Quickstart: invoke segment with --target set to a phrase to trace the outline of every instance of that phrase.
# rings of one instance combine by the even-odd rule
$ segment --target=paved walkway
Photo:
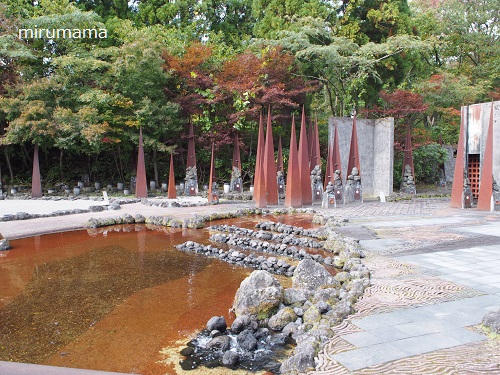
[[[366,263],[372,271],[372,285],[355,307],[357,312],[335,330],[337,335],[325,348],[319,357],[319,365],[314,374],[487,374],[500,374],[500,340],[488,338],[478,326],[487,312],[500,310],[500,212],[491,213],[472,210],[452,210],[446,201],[435,201],[434,207],[424,215],[415,214],[404,217],[395,216],[361,217],[352,218],[347,227],[341,229],[344,233],[362,234],[360,242],[367,253]],[[484,246],[468,246],[472,238],[479,244],[483,238],[495,244]],[[358,231],[361,225],[366,232]]]

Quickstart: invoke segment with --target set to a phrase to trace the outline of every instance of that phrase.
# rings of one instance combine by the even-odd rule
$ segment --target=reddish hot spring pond
[[[230,322],[229,309],[240,283],[253,270],[231,265],[219,260],[175,250],[174,246],[187,240],[208,243],[208,230],[196,230],[147,227],[143,225],[129,225],[90,231],[77,231],[46,235],[10,241],[13,249],[0,254],[0,360],[42,364],[109,371],[134,372],[149,375],[177,373],[173,362],[166,360],[168,348],[176,349],[201,329],[213,315],[223,315]],[[306,215],[241,218],[216,222],[251,228],[259,221],[273,220],[307,228],[311,228],[311,217]]]

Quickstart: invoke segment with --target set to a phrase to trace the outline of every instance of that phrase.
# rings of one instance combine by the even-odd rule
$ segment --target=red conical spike
[[[265,195],[265,181],[260,179],[261,175],[260,171],[261,165],[261,160],[263,159],[264,149],[264,139],[263,124],[262,113],[261,111],[259,121],[258,140],[257,142],[256,161],[254,177],[254,192],[253,197],[256,202],[260,202],[261,198],[259,194],[263,191]],[[259,189],[262,182],[264,189]]]
[[[33,165],[32,176],[32,189],[31,196],[34,198],[38,198],[42,197],[42,192],[41,179],[39,163],[39,147],[36,143],[34,149]]]
[[[215,176],[214,159],[214,142],[212,142],[211,156],[210,169],[209,177],[208,192],[208,203],[212,203],[213,199],[212,193],[212,189],[213,181]]]
[[[169,179],[168,184],[168,190],[167,195],[168,199],[175,199],[176,197],[175,177],[174,173],[173,158],[173,154],[171,154],[170,161]]]
[[[347,173],[349,176],[352,172],[352,170],[355,166],[357,168],[360,176],[361,176],[360,161],[359,157],[358,142],[357,136],[356,119],[357,115],[355,112],[354,114],[352,132],[351,139],[349,156]]]
[[[308,205],[312,204],[312,191],[310,177],[310,173],[308,151],[308,146],[306,130],[306,126],[305,111],[304,106],[302,112],[301,127],[299,145],[298,152],[299,166],[299,170],[300,174],[302,195],[302,201],[304,205]]]
[[[276,165],[275,163],[273,138],[270,106],[269,105],[266,135],[264,157],[263,161],[264,173],[265,184],[267,195],[267,204],[272,205],[278,204],[278,189],[276,175],[277,177]]]
[[[292,120],[291,134],[289,156],[288,162],[287,179],[285,201],[284,205],[287,207],[299,208],[302,207],[302,192],[300,180],[299,161],[298,157],[296,136],[294,116]]]
[[[138,198],[147,198],[148,195],[147,190],[147,185],[145,165],[144,151],[143,146],[142,127],[140,127],[139,141],[138,150],[138,154],[136,176],[136,187],[135,196]]]

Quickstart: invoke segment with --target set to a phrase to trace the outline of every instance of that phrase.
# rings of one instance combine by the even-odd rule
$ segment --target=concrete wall
[[[393,118],[388,118],[375,120],[371,119],[361,119],[357,118],[357,125],[358,143],[363,193],[363,198],[377,197],[382,192],[387,195],[393,193],[393,171],[394,149],[394,122]],[[344,183],[348,174],[347,167],[352,130],[352,119],[349,117],[331,117],[329,121],[329,142],[333,142],[334,127],[337,123],[339,138],[339,144],[342,167],[342,175]]]
[[[468,143],[469,147],[467,152],[470,153],[480,152],[481,161],[484,161],[484,153],[490,118],[492,102],[487,103],[482,103],[469,106],[467,119],[468,121]],[[498,152],[500,145],[500,101],[495,101],[493,104],[493,175],[497,182],[500,183],[500,152]],[[474,147],[474,143],[478,142],[478,146]],[[477,128],[480,129],[478,134]]]

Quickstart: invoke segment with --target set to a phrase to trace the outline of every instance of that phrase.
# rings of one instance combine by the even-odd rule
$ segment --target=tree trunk
[[[61,183],[64,182],[63,164],[63,153],[64,153],[63,149],[60,149],[59,164],[60,169],[60,173]]]
[[[156,186],[159,186],[159,178],[157,160],[157,150],[155,149],[153,149],[153,158],[154,174],[154,178]]]
[[[14,175],[11,163],[10,156],[6,147],[4,150],[4,152],[7,164],[9,171],[11,183],[13,181],[14,177]]]

